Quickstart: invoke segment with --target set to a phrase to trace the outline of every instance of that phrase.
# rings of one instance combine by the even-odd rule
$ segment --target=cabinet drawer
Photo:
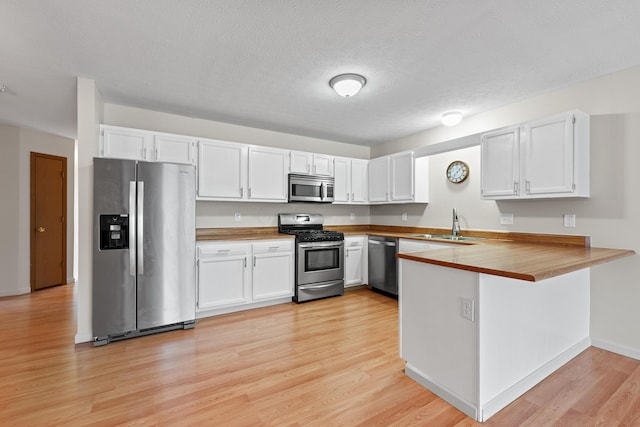
[[[202,259],[205,258],[210,258],[230,256],[247,255],[250,251],[250,246],[247,244],[206,244],[202,245],[198,245],[197,250],[198,258]]]
[[[254,254],[268,253],[279,252],[293,252],[293,241],[289,240],[279,240],[277,241],[268,241],[256,243],[253,243],[252,247]]]

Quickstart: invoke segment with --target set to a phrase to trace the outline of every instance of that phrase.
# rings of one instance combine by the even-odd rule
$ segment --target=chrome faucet
[[[453,217],[452,232],[452,236],[457,237],[457,236],[460,231],[460,226],[457,212],[456,208],[453,208]]]

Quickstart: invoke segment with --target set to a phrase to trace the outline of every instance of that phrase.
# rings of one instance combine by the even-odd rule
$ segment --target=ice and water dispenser
[[[112,215],[100,215],[100,250],[121,249],[129,249],[129,219],[128,215],[110,214]]]

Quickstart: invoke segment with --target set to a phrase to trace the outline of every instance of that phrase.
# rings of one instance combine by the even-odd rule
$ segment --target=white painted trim
[[[630,347],[618,344],[605,340],[592,338],[592,346],[605,350],[613,352],[617,354],[635,359],[640,361],[640,349]]]
[[[270,306],[280,304],[289,303],[293,302],[291,296],[285,297],[271,300],[263,301],[247,304],[242,304],[231,306],[215,309],[207,309],[200,311],[196,312],[196,319],[206,318],[212,316],[230,313],[252,309]]]
[[[406,362],[405,374],[424,387],[475,420],[478,420],[479,413],[477,407],[473,404],[462,398],[455,393],[442,386],[441,386],[429,378],[429,376],[421,372],[410,364]]]
[[[0,297],[15,296],[27,294],[31,292],[31,291],[30,287],[23,287],[12,290],[2,290],[2,292],[0,292]]]
[[[78,344],[88,342],[92,342],[93,340],[93,336],[90,334],[81,334],[79,333],[75,335],[75,344]]]
[[[476,420],[483,422],[515,400],[569,361],[588,348],[591,344],[591,339],[587,337],[560,354],[495,397],[480,408],[480,413],[481,419]]]

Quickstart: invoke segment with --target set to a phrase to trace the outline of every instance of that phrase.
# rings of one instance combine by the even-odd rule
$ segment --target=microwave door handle
[[[320,185],[320,199],[323,200],[324,200],[325,197],[324,196],[325,191],[324,190],[325,183],[323,181]]]

